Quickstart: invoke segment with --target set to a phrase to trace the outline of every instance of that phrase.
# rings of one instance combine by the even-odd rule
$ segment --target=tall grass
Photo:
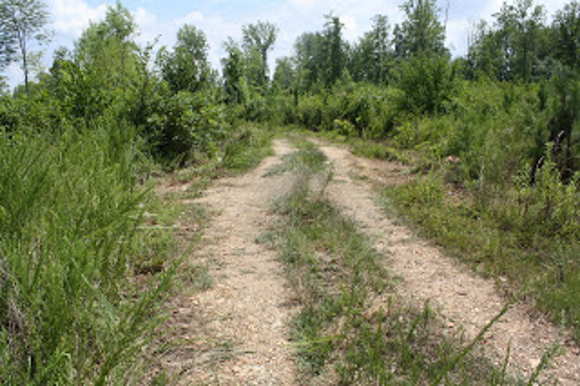
[[[85,130],[68,130],[57,137],[29,132],[0,135],[0,384],[102,384],[131,379],[137,353],[154,321],[154,306],[169,283],[170,271],[145,284],[138,284],[133,275],[134,262],[147,245],[137,228],[143,211],[142,205],[148,193],[138,189],[135,170],[138,165],[139,152],[132,129],[121,124],[103,122]]]

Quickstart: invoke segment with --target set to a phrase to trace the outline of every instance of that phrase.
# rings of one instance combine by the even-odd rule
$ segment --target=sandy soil
[[[388,162],[372,161],[353,156],[347,149],[322,144],[321,149],[333,163],[335,177],[327,189],[328,197],[347,215],[352,217],[373,240],[376,248],[389,256],[386,262],[390,271],[402,278],[398,289],[400,294],[420,306],[427,301],[445,317],[450,331],[464,331],[467,338],[473,338],[504,307],[505,301],[498,293],[493,282],[475,275],[458,262],[443,255],[437,248],[418,238],[406,227],[398,225],[386,216],[375,200],[371,180],[379,180],[382,184],[398,183],[406,179],[403,166]],[[571,344],[567,335],[544,320],[530,317],[532,313],[527,305],[518,304],[513,306],[489,332],[484,341],[487,353],[498,362],[505,356],[507,346],[511,345],[511,370],[529,375],[539,363],[544,351],[554,343],[561,345],[564,353],[554,360],[552,368],[544,373],[542,384],[560,383],[566,385],[580,385],[580,349]]]
[[[294,350],[289,341],[288,325],[295,308],[292,302],[292,292],[287,286],[276,253],[257,243],[256,239],[266,230],[273,219],[270,211],[272,199],[282,194],[291,184],[286,181],[288,175],[264,178],[265,171],[278,162],[281,156],[290,152],[292,148],[284,141],[275,141],[274,146],[276,156],[265,159],[258,168],[242,176],[222,179],[204,193],[203,197],[194,201],[218,213],[211,221],[201,243],[202,249],[194,253],[193,259],[209,262],[209,271],[214,283],[211,289],[189,298],[187,302],[182,301],[175,308],[172,325],[184,341],[180,349],[173,352],[163,360],[163,367],[178,375],[178,384],[247,385],[293,385],[296,377],[293,356]]]

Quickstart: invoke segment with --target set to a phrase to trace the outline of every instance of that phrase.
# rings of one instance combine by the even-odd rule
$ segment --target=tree
[[[108,8],[105,19],[97,24],[93,23],[83,32],[81,36],[75,44],[74,56],[79,65],[84,68],[95,67],[99,67],[106,68],[110,75],[115,75],[119,72],[124,76],[125,69],[130,63],[134,55],[137,50],[137,46],[133,40],[133,37],[137,29],[137,25],[129,11],[118,3]]]
[[[392,43],[390,36],[390,29],[387,17],[383,15],[377,15],[372,19],[373,25],[370,31],[365,34],[354,48],[353,55],[350,68],[351,74],[355,80],[361,81],[368,81],[380,84],[386,82],[391,61],[393,56]]]
[[[544,8],[539,5],[535,5],[533,0],[519,0],[512,4],[504,2],[499,12],[494,15],[496,19],[493,28],[483,21],[476,26],[476,30],[472,37],[468,53],[469,64],[472,76],[483,73],[494,77],[500,80],[521,80],[527,82],[535,80],[540,77],[546,77],[553,74],[555,67],[552,59],[554,48],[562,47],[562,42],[567,40],[563,37],[561,42],[559,37],[552,37],[551,44],[549,31],[544,24],[545,14]]]
[[[297,75],[301,91],[311,90],[316,84],[322,81],[322,76],[324,64],[324,57],[323,46],[324,38],[320,32],[313,33],[304,33],[298,37],[294,45],[296,68]]]
[[[504,66],[503,52],[500,39],[498,33],[491,28],[487,22],[482,20],[474,26],[474,31],[470,34],[469,41],[469,45],[467,57],[469,78],[474,79],[482,75],[498,79],[503,79]]]
[[[0,68],[16,60],[20,61],[24,76],[25,88],[28,93],[31,52],[29,46],[31,42],[46,43],[49,39],[48,33],[45,29],[48,19],[48,14],[46,4],[39,0],[3,0],[0,4]]]
[[[223,72],[224,88],[226,102],[232,104],[243,103],[243,89],[242,85],[244,74],[243,57],[243,53],[238,44],[230,38],[224,43],[224,47],[228,54],[226,58],[222,59]]]
[[[435,0],[407,0],[400,6],[406,15],[406,19],[401,25],[397,25],[394,32],[395,36],[395,43],[397,56],[403,58],[408,58],[412,56],[448,55],[449,53],[444,45],[445,39],[445,27],[439,19],[439,9],[437,8]]]
[[[5,77],[1,76],[0,77],[0,97],[3,96],[8,95],[8,93],[9,87]]]
[[[278,28],[274,25],[268,22],[259,21],[255,24],[250,24],[242,27],[243,39],[243,46],[249,56],[257,54],[261,60],[257,82],[259,85],[263,86],[267,84],[268,76],[268,51],[271,50],[276,40],[278,33]]]
[[[211,74],[211,69],[207,58],[208,46],[205,34],[194,26],[190,25],[184,25],[178,32],[176,44],[173,51],[161,50],[158,59],[164,80],[168,82],[173,92],[184,90],[192,92],[198,91],[208,84]]]
[[[556,14],[552,25],[554,48],[554,54],[556,58],[564,64],[572,67],[577,66],[580,61],[580,2],[574,0],[568,4]]]
[[[133,39],[136,29],[136,25],[129,11],[118,3],[114,6],[109,7],[104,20],[98,23],[92,23],[82,34],[75,44],[75,48],[69,59],[61,60],[55,70],[59,72],[58,79],[61,84],[56,87],[66,94],[71,115],[90,120],[102,114],[108,110],[114,109],[119,112],[128,110],[142,88],[144,79],[142,71],[139,47]]]
[[[534,4],[534,0],[517,0],[514,5],[504,2],[499,13],[495,14],[497,32],[499,36],[504,62],[504,72],[503,79],[519,79],[528,82],[537,74],[541,60],[545,57],[547,52],[543,51],[544,45],[541,40],[546,36],[544,23],[545,17],[545,11],[543,6]]]
[[[276,66],[273,78],[273,83],[276,88],[280,90],[287,91],[295,86],[296,74],[295,67],[292,59],[287,57],[285,57],[276,59]]]
[[[338,17],[330,15],[326,15],[327,22],[325,23],[325,27],[322,33],[323,66],[322,70],[323,80],[327,87],[333,85],[342,75],[346,65],[346,49],[342,34],[344,26]]]

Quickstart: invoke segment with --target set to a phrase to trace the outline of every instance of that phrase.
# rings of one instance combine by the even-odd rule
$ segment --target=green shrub
[[[225,117],[222,107],[211,102],[203,92],[193,94],[186,91],[181,91],[163,101],[158,111],[149,118],[148,127],[146,131],[149,135],[156,155],[162,160],[184,164],[194,159],[196,154],[214,154],[218,149],[219,144],[226,134],[226,124]]]
[[[0,384],[105,384],[113,381],[124,383],[134,374],[131,370],[137,365],[136,357],[156,319],[155,306],[170,278],[163,273],[161,281],[151,280],[149,285],[138,285],[132,279],[133,262],[147,242],[137,230],[143,210],[142,204],[147,195],[136,186],[136,168],[139,155],[134,130],[109,119],[86,130],[68,130],[58,138],[21,131],[12,135],[0,134],[0,282]]]
[[[432,113],[445,111],[448,103],[454,94],[456,89],[455,74],[447,57],[416,57],[399,63],[400,67],[397,76],[397,87],[404,92],[398,102],[400,110],[405,112],[424,113]]]

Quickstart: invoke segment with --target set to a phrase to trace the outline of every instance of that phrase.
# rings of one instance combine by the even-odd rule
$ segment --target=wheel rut
[[[293,349],[290,345],[288,328],[290,319],[293,315],[291,290],[287,287],[282,268],[278,262],[276,253],[257,243],[256,239],[268,228],[272,220],[270,211],[272,199],[284,193],[291,183],[285,181],[289,176],[263,178],[265,171],[278,162],[281,156],[293,151],[286,141],[274,141],[275,156],[267,158],[254,170],[244,175],[220,180],[205,192],[203,197],[194,201],[217,213],[205,231],[201,249],[194,252],[193,259],[208,261],[209,271],[214,283],[210,289],[194,296],[174,311],[182,316],[173,317],[182,324],[179,335],[189,339],[189,355],[182,350],[167,361],[164,367],[173,369],[172,373],[178,373],[179,384],[260,385],[293,385],[296,379]]]
[[[502,310],[506,303],[498,293],[493,282],[475,275],[456,261],[443,255],[437,248],[414,236],[408,228],[398,225],[386,216],[375,200],[376,194],[370,184],[361,177],[379,180],[382,184],[396,183],[405,179],[395,163],[372,161],[353,156],[348,150],[314,141],[319,145],[321,150],[334,165],[334,179],[327,188],[329,199],[347,215],[353,218],[373,241],[376,249],[388,256],[386,262],[389,270],[402,279],[397,292],[419,307],[428,301],[445,319],[450,333],[463,332],[466,338],[475,338],[481,329]],[[540,362],[543,354],[552,344],[559,344],[564,352],[553,360],[552,367],[544,371],[540,384],[580,385],[580,348],[570,343],[569,335],[543,319],[531,319],[531,308],[523,304],[516,304],[488,331],[483,341],[484,349],[496,363],[501,364],[509,345],[511,351],[510,360],[510,370],[529,375]]]

